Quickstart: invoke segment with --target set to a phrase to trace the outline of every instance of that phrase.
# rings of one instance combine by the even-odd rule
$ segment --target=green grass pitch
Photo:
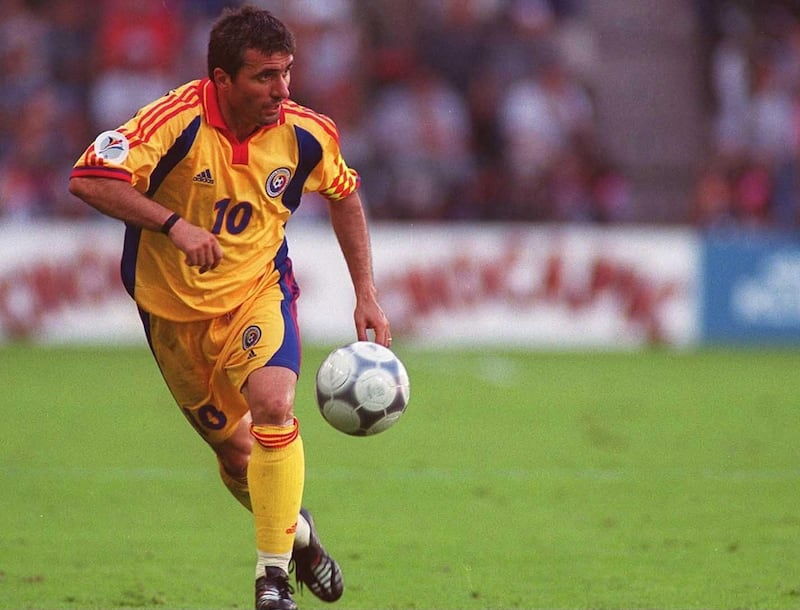
[[[295,596],[302,608],[405,609],[602,608],[799,608],[800,592],[800,351],[708,350],[693,352],[558,353],[488,350],[421,350],[400,344],[396,349],[407,365],[412,385],[410,409],[394,428],[376,437],[351,438],[334,431],[320,418],[312,397],[313,374],[327,349],[307,348],[297,407],[308,460],[305,504],[313,511],[324,541],[344,567],[346,596],[334,606],[321,603],[308,592]],[[254,553],[251,519],[218,482],[215,459],[173,405],[147,349],[0,347],[0,608],[251,608]]]

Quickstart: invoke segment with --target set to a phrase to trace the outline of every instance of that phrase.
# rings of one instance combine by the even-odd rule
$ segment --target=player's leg
[[[233,496],[251,511],[251,504],[247,472],[253,440],[250,430],[251,419],[247,404],[235,381],[218,361],[221,348],[215,347],[214,338],[225,336],[225,327],[230,321],[225,319],[188,323],[177,323],[161,319],[140,311],[148,342],[168,387],[189,422],[216,453],[222,480]],[[301,573],[313,576],[321,569],[311,570],[311,560],[317,565],[332,564],[334,569],[324,573],[339,573],[338,567],[324,550],[317,535],[303,514],[297,514],[296,549],[307,549],[300,560],[295,558],[299,578]],[[323,599],[332,599],[337,590],[326,587],[319,581],[300,579],[314,592]],[[263,565],[256,578],[264,575]]]
[[[211,445],[216,454],[219,465],[220,478],[233,497],[249,511],[252,512],[252,507],[247,477],[247,470],[254,437],[250,433],[251,418],[248,412],[239,422],[231,436],[224,440]]]
[[[238,396],[246,398],[253,422],[251,452],[247,476],[256,527],[259,562],[257,569],[257,599],[264,597],[266,574],[275,572],[266,568],[276,568],[282,574],[288,573],[289,559],[294,559],[298,579],[322,599],[331,601],[342,595],[341,570],[322,546],[312,524],[306,518],[307,512],[299,513],[304,481],[304,452],[297,422],[294,418],[295,389],[300,368],[300,341],[297,327],[295,298],[297,294],[289,277],[284,277],[281,284],[240,308],[231,323],[227,353],[222,359],[231,388],[242,388]],[[296,522],[296,531],[293,537],[290,530]]]
[[[217,361],[220,349],[214,342],[215,337],[222,336],[217,329],[223,322],[212,320],[182,323],[161,319],[145,312],[140,312],[149,344],[166,383],[183,414],[202,438],[213,448],[218,458],[220,478],[233,496],[250,511],[250,500],[246,474],[252,440],[249,432],[250,416],[247,404],[238,389],[231,387],[226,375],[220,373]]]
[[[238,308],[230,318],[225,334],[227,338],[220,363],[231,388],[237,389],[247,406],[252,420],[250,431],[253,438],[247,470],[247,478],[256,533],[257,559],[256,605],[260,609],[295,609],[288,581],[289,566],[293,549],[305,478],[305,458],[298,423],[294,416],[295,387],[300,369],[300,343],[297,324],[295,299],[298,294],[288,273],[280,283],[266,287],[264,291]]]
[[[338,600],[343,595],[343,579],[341,569],[333,557],[324,548],[311,515],[307,509],[301,508],[298,517],[292,556],[297,580],[300,585],[308,587],[311,592],[323,601],[330,602]],[[249,430],[251,419],[249,413],[241,422],[231,437],[213,447],[219,460],[221,476],[232,495],[244,506],[252,511],[249,490],[247,483],[247,467],[253,440]],[[264,564],[256,567],[256,578],[258,579],[264,574]]]
[[[303,446],[298,423],[294,417],[293,408],[297,374],[285,367],[266,366],[250,374],[242,391],[250,407],[252,418],[251,434],[254,438],[247,475],[256,527],[256,534],[260,557],[265,565],[273,565],[288,571],[305,480],[305,466]]]
[[[251,418],[249,412],[240,421],[234,433],[227,439],[211,446],[218,459],[221,479],[233,497],[252,513],[252,507],[247,477],[247,470],[253,443],[253,437],[250,431]],[[308,546],[311,539],[311,527],[302,510],[298,516],[297,526],[295,537],[294,549],[300,549]]]
[[[257,555],[257,571],[264,570],[265,578],[257,586],[257,609],[290,609],[297,608],[292,599],[288,576],[298,516],[301,506],[305,475],[305,464],[303,446],[293,408],[297,374],[291,369],[275,366],[267,366],[252,372],[243,388],[243,393],[249,405],[253,420],[251,431],[254,438],[247,474],[256,531]]]

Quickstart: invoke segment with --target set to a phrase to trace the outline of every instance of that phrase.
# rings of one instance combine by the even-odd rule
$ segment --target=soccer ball
[[[385,431],[397,422],[406,409],[410,393],[409,379],[404,365],[391,350],[373,342],[359,341],[334,350],[323,361],[316,375],[316,393],[319,409],[325,420],[337,430],[353,436],[369,436]]]

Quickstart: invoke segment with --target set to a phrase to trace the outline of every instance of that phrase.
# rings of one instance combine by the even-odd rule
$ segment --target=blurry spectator
[[[42,54],[38,44],[47,37],[47,25],[21,0],[0,0],[0,66],[3,76],[3,82],[0,88],[0,131],[3,135],[0,145],[0,169],[4,178],[0,183],[0,215],[11,220],[26,220],[42,214],[48,204],[37,153],[47,153],[46,146],[42,146],[55,104],[54,98],[43,103],[50,70],[46,54]],[[25,111],[36,101],[35,107],[43,113],[41,124]]]
[[[773,195],[773,182],[769,166],[755,161],[742,167],[740,171],[735,175],[732,200],[734,217],[738,219],[742,225],[759,226],[765,226],[771,219],[770,203]]]
[[[474,68],[481,60],[483,55],[488,51],[487,38],[482,35],[497,14],[496,5],[468,0],[428,0],[419,6],[412,31],[419,61],[424,61],[429,69],[445,77],[453,87],[462,92],[466,91],[472,78]],[[489,37],[493,47],[498,40]]]
[[[93,54],[96,59],[97,71],[91,93],[91,112],[95,123],[106,129],[112,129],[126,121],[140,107],[164,94],[175,85],[176,60],[182,52],[181,5],[177,0],[168,3],[157,0],[107,0],[97,7],[103,12]]]
[[[372,199],[373,204],[381,206],[380,215],[409,219],[439,219],[445,216],[452,201],[460,195],[459,186],[463,184],[472,168],[469,117],[464,99],[446,81],[430,70],[420,61],[412,61],[403,79],[383,89],[374,102],[369,118],[370,132],[378,165],[389,185],[382,195],[385,200]]]
[[[559,214],[551,207],[554,202],[550,196],[537,197],[555,167],[563,160],[577,162],[576,143],[593,138],[593,107],[587,91],[569,76],[559,58],[554,53],[542,55],[526,77],[512,84],[500,108],[499,122],[505,145],[505,160],[510,172],[509,178],[511,186],[509,196],[515,217],[528,220],[546,220]],[[581,182],[579,175],[572,172],[571,181]],[[561,177],[569,170],[562,168]],[[573,164],[573,170],[580,169]]]
[[[599,151],[588,149],[584,146],[577,146],[557,162],[550,179],[554,204],[553,219],[564,222],[620,223],[630,220],[632,216],[632,204],[630,183],[624,174]]]
[[[775,2],[760,10],[747,2],[720,2],[711,16],[716,17],[719,37],[712,50],[710,79],[714,96],[714,135],[711,154],[712,164],[698,176],[693,205],[693,221],[704,227],[746,225],[796,228],[798,223],[798,199],[800,151],[800,24],[797,13],[800,8],[794,2]]]
[[[729,5],[724,7],[719,16],[722,34],[719,43],[712,49],[711,72],[709,77],[716,104],[715,130],[714,134],[715,144],[719,152],[726,155],[739,154],[746,145],[747,137],[747,117],[750,94],[749,44],[752,33],[752,25],[744,12],[736,6]]]
[[[302,104],[316,108],[321,112],[335,117],[346,112],[351,91],[361,86],[361,79],[356,76],[361,68],[362,42],[359,30],[353,28],[355,11],[351,0],[293,0],[288,2],[263,2],[266,8],[283,16],[303,44],[295,60],[303,69],[293,73],[292,90],[294,99]],[[277,5],[283,4],[283,8],[279,13]]]
[[[52,90],[42,87],[30,97],[17,118],[18,130],[22,137],[18,138],[13,153],[6,155],[2,163],[3,187],[5,213],[13,220],[24,220],[44,215],[51,201],[52,193],[52,164],[60,160],[58,142],[58,125],[55,120],[57,107],[56,98]]]
[[[692,222],[702,228],[709,229],[732,225],[733,219],[732,185],[726,173],[724,162],[712,160],[700,172],[696,180],[692,200]]]
[[[41,52],[40,41],[47,40],[48,30],[46,25],[34,12],[29,9],[23,0],[0,0],[0,66],[3,81],[0,90],[0,131],[3,135],[0,154],[6,155],[13,146],[13,136],[8,138],[5,134],[12,134],[20,111],[37,90],[49,81],[51,71],[47,61],[47,55]]]

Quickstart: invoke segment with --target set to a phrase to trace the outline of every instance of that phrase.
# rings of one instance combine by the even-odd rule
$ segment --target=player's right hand
[[[217,267],[223,258],[223,252],[215,236],[206,230],[181,219],[172,228],[169,233],[169,237],[172,241],[185,255],[186,264],[193,267],[199,267],[199,272],[204,273]]]

